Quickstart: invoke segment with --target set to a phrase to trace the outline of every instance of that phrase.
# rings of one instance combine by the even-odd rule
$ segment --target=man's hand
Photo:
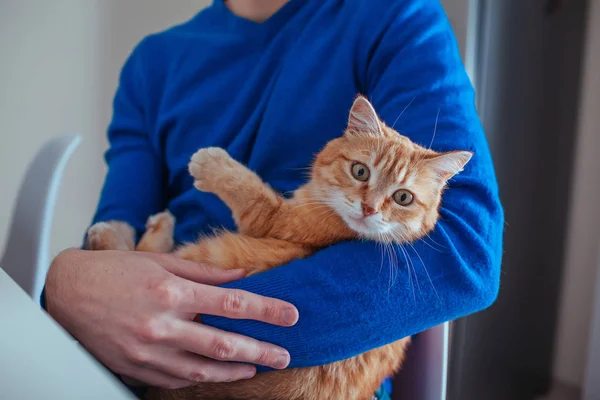
[[[237,290],[229,290],[213,286],[242,278],[244,271],[222,271],[164,254],[132,252],[67,250],[56,257],[49,271],[46,283],[46,303],[49,314],[68,331],[97,358],[114,372],[161,388],[179,388],[202,382],[222,382],[251,378],[255,373],[255,367],[240,363],[253,363],[280,369],[289,365],[290,356],[284,349],[243,336],[218,330],[193,321],[198,313],[241,319],[250,319],[282,326],[293,326],[298,320],[298,310],[288,303]]]

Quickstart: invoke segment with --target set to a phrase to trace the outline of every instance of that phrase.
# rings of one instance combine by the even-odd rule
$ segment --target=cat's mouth
[[[348,218],[354,222],[354,223],[362,225],[365,227],[368,227],[368,225],[366,221],[366,217],[355,217],[349,216]]]
[[[353,204],[348,198],[344,198],[341,194],[341,199],[333,202],[333,207],[337,214],[341,217],[348,227],[360,235],[370,238],[374,237],[381,229],[381,217],[379,213],[368,216],[364,216],[360,208]]]
[[[373,233],[374,229],[371,225],[368,220],[369,217],[360,216],[354,217],[356,216],[346,215],[346,221],[349,227],[360,234],[365,234],[369,235]]]
[[[358,212],[353,212],[349,210],[345,210],[345,212],[340,214],[350,229],[356,232],[360,235],[370,239],[375,239],[380,237],[380,235],[388,233],[389,229],[389,225],[383,220],[380,214],[365,216]]]

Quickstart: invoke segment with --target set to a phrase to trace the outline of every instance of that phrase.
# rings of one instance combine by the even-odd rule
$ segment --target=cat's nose
[[[377,213],[377,210],[371,206],[367,205],[369,204],[362,203],[361,206],[362,206],[362,210],[364,217],[367,217],[373,215]]]

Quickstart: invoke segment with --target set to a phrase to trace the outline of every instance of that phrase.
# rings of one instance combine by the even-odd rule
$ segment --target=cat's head
[[[344,221],[348,226],[362,237],[384,242],[402,242],[415,240],[425,235],[433,229],[437,220],[442,191],[450,178],[462,170],[472,156],[470,151],[435,152],[414,143],[383,123],[366,97],[358,96],[351,109],[347,129],[342,137],[332,140],[316,157],[311,174],[313,195],[329,205]]]

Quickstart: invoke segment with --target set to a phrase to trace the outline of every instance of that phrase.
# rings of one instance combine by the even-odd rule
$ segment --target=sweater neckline
[[[276,32],[282,28],[304,4],[308,0],[289,0],[271,16],[263,22],[257,22],[239,16],[233,13],[227,6],[224,0],[213,0],[213,7],[220,17],[224,19],[225,24],[231,29],[244,34],[248,34],[269,35]]]

